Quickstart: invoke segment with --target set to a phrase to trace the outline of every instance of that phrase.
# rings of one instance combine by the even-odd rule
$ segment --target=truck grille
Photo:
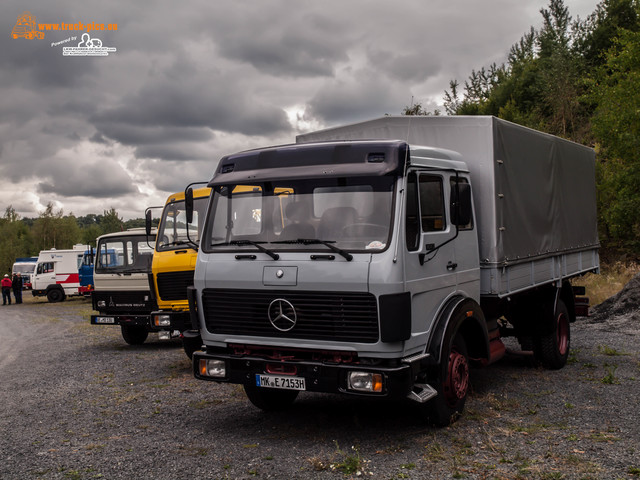
[[[376,296],[368,293],[338,292],[274,291],[227,289],[204,289],[203,294],[203,311],[207,330],[212,333],[284,338],[293,338],[364,343],[376,343],[379,336]],[[284,299],[295,308],[297,322],[289,331],[280,331],[271,324],[269,317],[269,309],[272,302],[277,299]]]
[[[187,287],[193,286],[194,280],[194,270],[189,271],[160,273],[157,276],[157,285],[160,299],[167,301],[180,300],[187,300]]]
[[[157,308],[155,304],[151,299],[149,291],[92,291],[93,309],[104,313],[116,314],[119,313],[148,313]],[[106,307],[98,307],[97,304],[100,301],[105,301]]]

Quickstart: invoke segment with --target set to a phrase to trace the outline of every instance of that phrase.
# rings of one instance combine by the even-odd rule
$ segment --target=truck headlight
[[[352,371],[348,373],[348,388],[355,391],[370,392],[378,393],[382,392],[382,374],[376,373]]]
[[[171,325],[171,320],[169,315],[155,315],[154,318],[154,325],[158,327],[166,327]]]
[[[199,369],[200,375],[209,377],[218,378],[224,378],[226,375],[226,366],[224,360],[199,359]]]

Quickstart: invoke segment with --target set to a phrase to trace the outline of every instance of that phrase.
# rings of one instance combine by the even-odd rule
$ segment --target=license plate
[[[300,377],[269,375],[256,374],[256,385],[259,387],[294,390],[299,390],[303,391],[306,390],[305,379]]]
[[[115,324],[115,318],[113,317],[96,317],[94,321],[98,324]]]

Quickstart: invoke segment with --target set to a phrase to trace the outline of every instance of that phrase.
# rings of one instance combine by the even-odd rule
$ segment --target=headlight
[[[226,375],[226,369],[225,362],[221,360],[199,359],[199,369],[200,375],[209,377],[218,378],[224,378]]]
[[[370,392],[378,393],[382,392],[382,374],[376,373],[352,371],[348,373],[348,388],[355,391]]]
[[[154,318],[154,325],[158,327],[166,327],[171,325],[171,320],[169,315],[155,315]]]

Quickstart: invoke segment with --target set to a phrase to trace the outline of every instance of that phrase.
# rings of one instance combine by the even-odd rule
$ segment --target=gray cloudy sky
[[[4,1],[0,3],[1,42],[0,60],[0,214],[10,203],[22,217],[36,217],[50,201],[66,214],[100,213],[113,206],[124,219],[142,217],[146,206],[162,205],[169,193],[183,189],[188,182],[209,180],[221,156],[248,148],[294,142],[296,133],[400,112],[413,98],[430,109],[437,108],[452,78],[463,82],[473,69],[504,61],[509,49],[532,26],[541,27],[540,9],[547,6],[548,0],[398,0],[394,1],[334,0],[231,0],[134,2],[126,1],[60,0]],[[117,51],[103,57],[63,56],[63,47],[77,47],[85,30],[45,31],[44,39],[12,38],[12,32],[18,16],[28,9],[40,24],[117,24],[117,31],[88,32]],[[595,9],[598,0],[564,0],[574,18],[585,18]],[[74,36],[79,39],[55,45]]]

